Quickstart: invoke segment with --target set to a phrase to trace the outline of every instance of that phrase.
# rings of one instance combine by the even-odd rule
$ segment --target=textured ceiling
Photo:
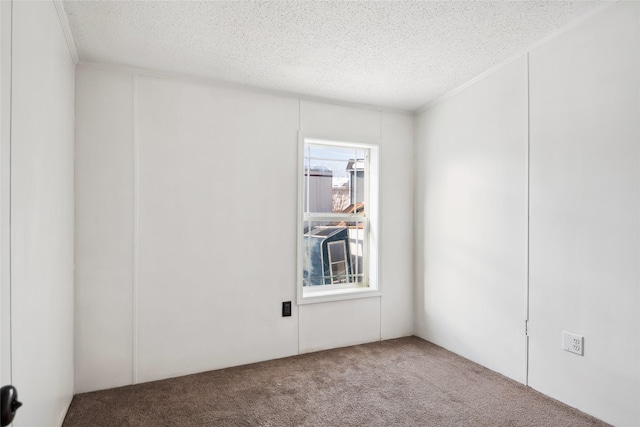
[[[593,1],[422,1],[357,1],[238,2],[82,1],[65,1],[64,6],[81,61],[118,64],[207,78],[279,91],[410,110],[415,110],[523,50],[602,3]]]

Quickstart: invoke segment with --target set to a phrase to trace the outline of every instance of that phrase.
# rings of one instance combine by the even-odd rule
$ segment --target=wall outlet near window
[[[584,337],[564,331],[563,330],[562,337],[562,348],[566,351],[577,354],[583,357],[583,351]]]
[[[285,317],[290,317],[291,315],[291,301],[287,301],[282,303],[282,316]]]

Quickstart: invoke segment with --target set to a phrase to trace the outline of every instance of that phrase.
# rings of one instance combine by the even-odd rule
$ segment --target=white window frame
[[[298,178],[297,263],[297,304],[305,304],[348,299],[381,296],[378,268],[379,264],[379,144],[368,141],[354,141],[350,139],[322,138],[299,134],[298,161]],[[348,283],[322,286],[318,289],[303,286],[303,276],[304,238],[303,227],[305,219],[305,215],[303,206],[304,198],[305,175],[304,170],[305,146],[307,144],[322,145],[365,150],[369,152],[365,185],[365,206],[367,217],[364,230],[368,244],[364,249],[365,259],[364,265],[365,283],[357,285]],[[344,214],[336,214],[328,213],[322,214],[322,218],[346,219]]]

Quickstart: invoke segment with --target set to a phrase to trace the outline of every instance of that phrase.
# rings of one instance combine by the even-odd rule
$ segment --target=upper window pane
[[[304,194],[303,209],[305,213],[353,213],[364,214],[366,161],[366,150],[354,148],[306,144],[304,155]]]

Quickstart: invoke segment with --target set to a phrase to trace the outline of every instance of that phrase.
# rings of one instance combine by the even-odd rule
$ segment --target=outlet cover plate
[[[285,317],[290,317],[292,308],[291,301],[286,301],[282,303],[282,316]]]
[[[563,331],[562,336],[562,348],[566,351],[577,354],[583,357],[584,343],[584,337],[582,336],[565,331]]]

